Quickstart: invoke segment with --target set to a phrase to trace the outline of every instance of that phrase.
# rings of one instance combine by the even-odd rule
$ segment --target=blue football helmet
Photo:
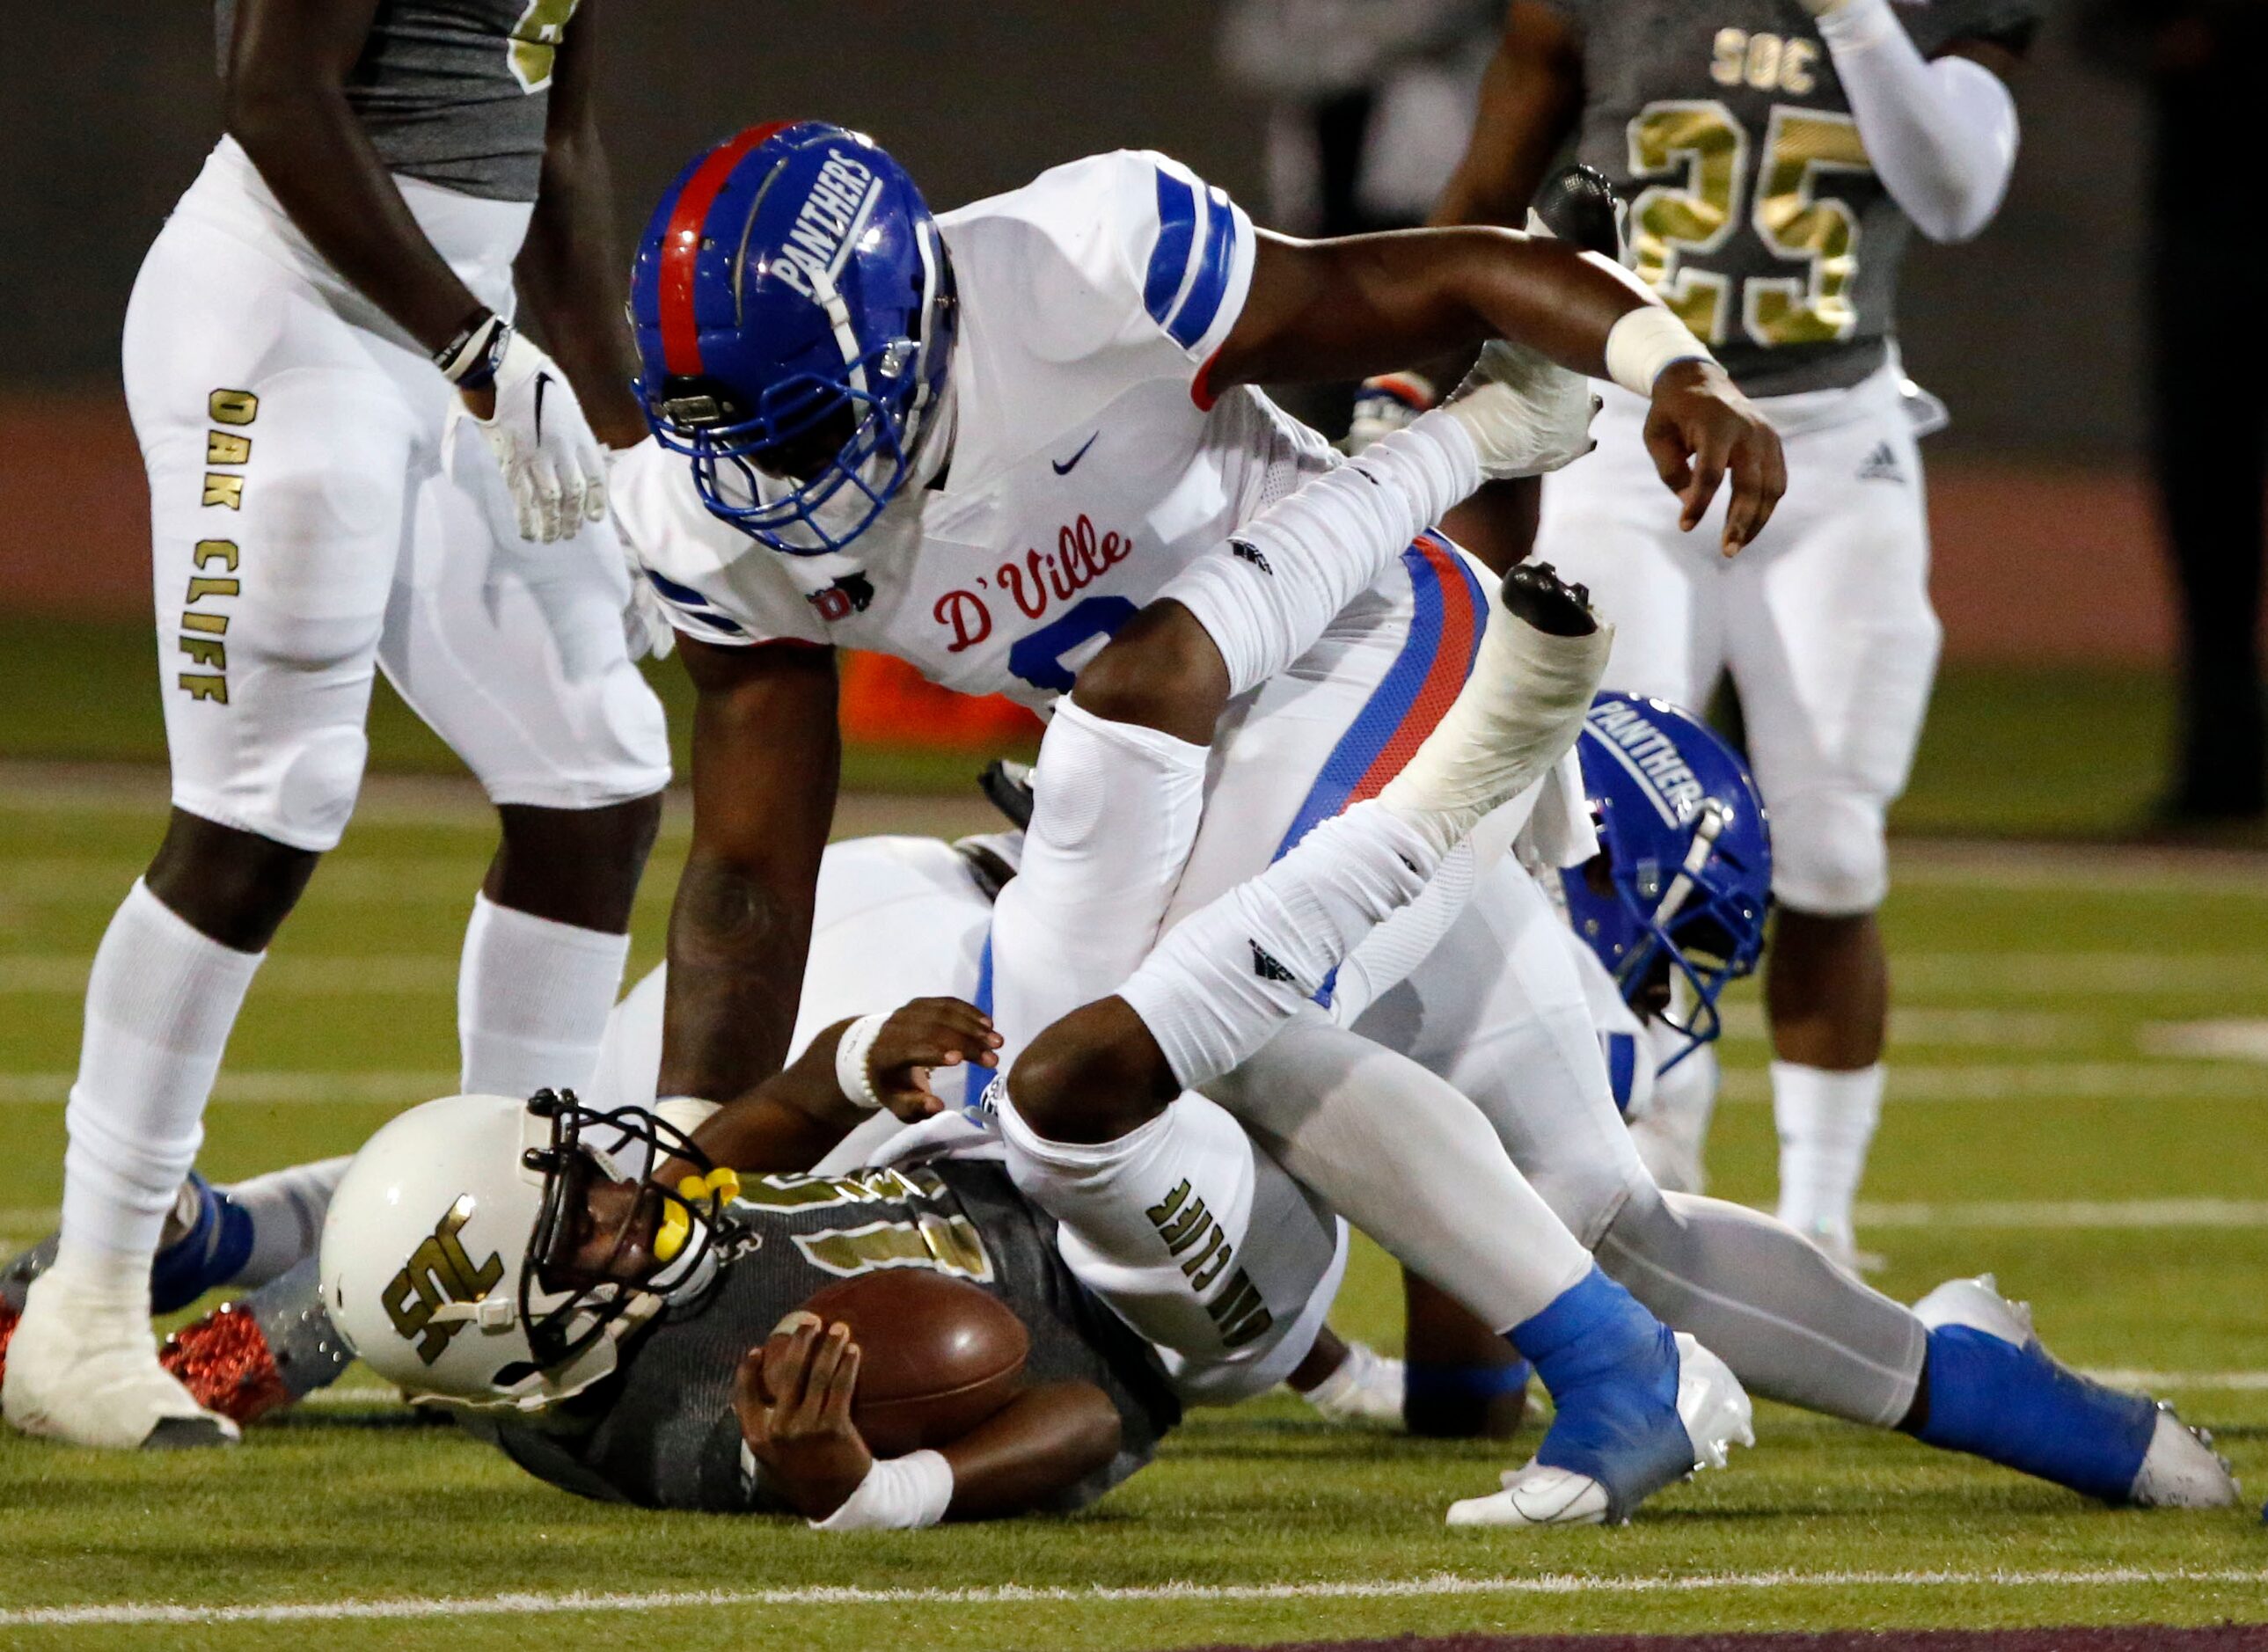
[[[908,481],[920,435],[941,400],[956,327],[951,271],[935,221],[904,169],[865,136],[821,121],[755,126],[693,160],[662,196],[641,240],[632,271],[630,315],[642,363],[637,391],[658,441],[691,459],[697,488],[708,510],[777,552],[809,555],[843,549],[875,519]]]
[[[1627,1002],[1661,989],[1674,970],[1690,989],[1691,1003],[1681,1024],[1661,1005],[1643,1005],[1684,1036],[1684,1046],[1661,1068],[1665,1072],[1721,1031],[1717,1000],[1727,984],[1753,972],[1763,949],[1772,877],[1768,817],[1743,760],[1697,718],[1660,700],[1608,691],[1595,697],[1577,742],[1581,768],[1602,845],[1600,856],[1561,873],[1571,922],[1612,973]]]

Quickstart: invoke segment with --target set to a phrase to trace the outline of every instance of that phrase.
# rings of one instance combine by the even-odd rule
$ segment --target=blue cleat
[[[1526,1527],[1623,1523],[1648,1495],[1703,1467],[1725,1465],[1733,1443],[1753,1444],[1750,1402],[1729,1369],[1690,1336],[1673,1334],[1597,1268],[1508,1336],[1535,1365],[1557,1407],[1554,1421],[1531,1463],[1505,1476],[1500,1492],[1454,1504],[1447,1517],[1451,1525]]]
[[[188,1231],[159,1250],[152,1262],[151,1307],[153,1314],[165,1314],[185,1308],[209,1291],[231,1284],[247,1266],[254,1242],[251,1215],[193,1171],[184,1186],[175,1215],[188,1222]]]
[[[1930,1330],[1926,1371],[1927,1416],[1917,1436],[1927,1443],[1972,1454],[2110,1503],[2153,1507],[2220,1508],[2234,1506],[2242,1493],[2227,1463],[2213,1450],[2210,1436],[2181,1424],[2169,1404],[2121,1391],[2074,1372],[2048,1354],[2034,1332],[2028,1306],[2006,1301],[1989,1274],[1942,1284],[1915,1305],[1914,1312]]]

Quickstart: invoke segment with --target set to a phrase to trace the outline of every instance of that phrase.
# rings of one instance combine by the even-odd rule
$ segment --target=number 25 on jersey
[[[1858,266],[1859,219],[1845,202],[1817,193],[1823,175],[1872,172],[1854,121],[1847,114],[1774,105],[1771,114],[1749,214],[1756,233],[1771,254],[1802,268],[1786,277],[1753,276],[1741,283],[1739,320],[1750,340],[1764,347],[1828,342],[1851,336],[1858,319],[1849,294]],[[1662,100],[1645,106],[1628,126],[1629,163],[1635,178],[1663,180],[1637,195],[1630,216],[1634,268],[1697,334],[1712,345],[1724,343],[1733,322],[1734,278],[1686,264],[1720,248],[1738,231],[1749,180],[1750,133],[1723,102],[1710,100]]]

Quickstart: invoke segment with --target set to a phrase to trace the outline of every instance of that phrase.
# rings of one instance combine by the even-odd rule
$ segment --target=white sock
[[[221,1190],[252,1219],[254,1242],[246,1264],[228,1284],[251,1289],[270,1282],[313,1253],[320,1241],[329,1198],[351,1160],[348,1156],[289,1167],[228,1186]]]
[[[1183,1086],[1195,1088],[1233,1068],[1270,1040],[1288,1017],[1314,997],[1340,963],[1375,926],[1417,898],[1440,865],[1442,853],[1428,835],[1373,799],[1322,823],[1265,871],[1225,892],[1177,926],[1117,991],[1146,1024]]]
[[[544,1087],[580,1090],[589,1083],[628,956],[630,938],[552,921],[491,902],[484,894],[476,897],[461,956],[458,998],[462,1088],[468,1093],[525,1097]]]
[[[1471,437],[1459,420],[1438,409],[1371,444],[1356,459],[1313,478],[1237,528],[1226,544],[1204,554],[1170,579],[1158,594],[1182,604],[1204,624],[1227,666],[1233,694],[1272,679],[1315,642],[1334,617],[1373,582],[1413,539],[1476,489],[1483,480]]]
[[[1775,1061],[1770,1069],[1779,1144],[1779,1220],[1806,1234],[1824,1230],[1847,1239],[1852,1228],[1852,1210],[1880,1115],[1885,1070],[1881,1063],[1857,1071],[1833,1071]]]
[[[148,1268],[166,1220],[202,1142],[202,1118],[231,1030],[262,955],[239,951],[211,940],[170,910],[137,879],[112,921],[98,950],[88,984],[81,1061],[66,1112],[68,1133],[59,1263],[69,1256],[74,1277],[114,1276],[121,1284],[134,1279],[146,1301]]]
[[[1099,718],[1067,697],[1057,703],[1033,775],[1035,805],[1018,875],[1003,891],[995,907],[992,931],[995,1018],[1007,1041],[1000,1063],[1005,1072],[1014,1051],[1064,1013],[1112,994],[1149,952],[1190,851],[1200,820],[1209,749],[1142,726]]]

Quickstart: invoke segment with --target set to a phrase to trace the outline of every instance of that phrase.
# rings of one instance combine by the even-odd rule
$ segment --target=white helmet
[[[474,1094],[440,1098],[410,1109],[385,1126],[357,1154],[331,1199],[319,1253],[321,1296],[342,1337],[374,1372],[418,1400],[534,1412],[581,1391],[614,1371],[620,1340],[665,1306],[703,1289],[716,1270],[715,1220],[736,1189],[728,1172],[688,1181],[680,1200],[640,1175],[623,1177],[615,1155],[583,1138],[586,1130],[649,1149],[652,1162],[680,1156],[708,1168],[681,1134],[640,1109],[597,1113],[548,1090],[527,1100]],[[584,1236],[578,1225],[593,1178],[637,1181],[667,1243],[655,1246],[666,1266],[636,1283],[559,1267]]]

